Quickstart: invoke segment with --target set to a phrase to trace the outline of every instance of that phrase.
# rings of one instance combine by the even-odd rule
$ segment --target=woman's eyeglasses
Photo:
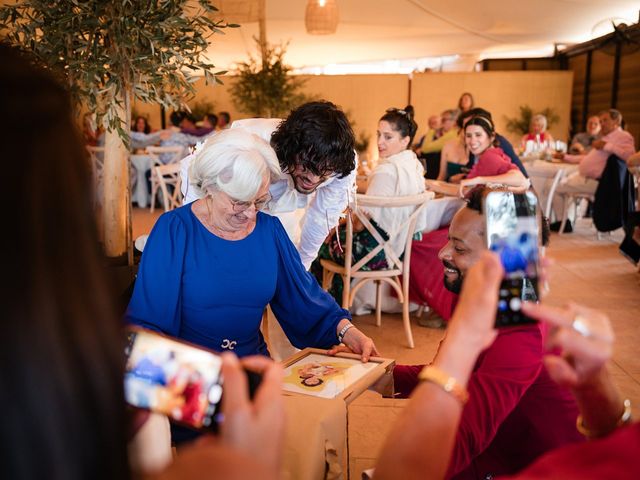
[[[270,194],[266,194],[268,195],[260,199],[250,202],[234,200],[234,199],[227,195],[232,205],[232,208],[235,213],[240,213],[245,211],[253,205],[255,206],[256,211],[261,211],[265,208],[272,198]]]

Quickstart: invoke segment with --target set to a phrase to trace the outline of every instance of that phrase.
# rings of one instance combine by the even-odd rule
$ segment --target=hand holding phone
[[[129,327],[125,376],[125,394],[127,402],[132,406],[164,414],[173,422],[196,429],[216,432],[222,417],[220,408],[223,392],[222,357],[216,353],[151,331],[135,327]],[[246,372],[244,380],[247,394],[250,398],[260,382],[260,373]]]
[[[223,357],[222,372],[225,379],[225,390],[222,402],[222,409],[224,416],[220,431],[222,439],[225,443],[254,457],[262,463],[277,469],[281,451],[283,447],[285,410],[282,389],[283,371],[282,366],[263,356],[246,357],[240,360],[230,353],[224,353]],[[262,380],[252,402],[249,396],[247,384],[251,380],[246,374],[247,371],[259,376]]]
[[[538,288],[539,244],[539,218],[537,214],[537,197],[531,192],[517,193],[501,190],[488,191],[484,201],[487,244],[490,250],[498,254],[505,272],[505,276],[500,287],[495,327],[514,326],[526,323],[536,322],[522,313],[521,306],[524,301],[537,301],[539,297]]]

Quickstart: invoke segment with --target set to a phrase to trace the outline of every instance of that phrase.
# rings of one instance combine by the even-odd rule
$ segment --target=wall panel
[[[513,117],[519,114],[519,105],[528,104],[535,109],[554,107],[562,120],[550,130],[555,137],[560,139],[568,137],[573,72],[555,71],[508,72],[500,71],[459,73],[450,72],[415,74],[412,83],[412,103],[416,110],[419,129],[418,136],[426,130],[428,116],[449,108],[455,108],[461,92],[469,91],[475,96],[476,104],[492,112],[499,131],[516,142],[520,139],[505,131],[505,116]],[[342,107],[356,124],[355,133],[365,132],[371,137],[370,152],[375,157],[375,134],[378,120],[388,107],[403,107],[407,104],[409,80],[407,75],[360,75],[326,76],[308,76],[305,91],[310,94],[332,101]],[[197,83],[198,93],[195,100],[206,99],[215,103],[215,111],[228,110],[234,119],[246,117],[234,108],[228,91],[233,77],[224,77],[225,86],[205,86],[203,81]],[[136,104],[135,108],[138,112],[150,115],[152,125],[157,128],[160,124],[159,106]]]
[[[640,51],[633,52],[629,46],[622,48],[622,55],[620,65],[620,76],[618,90],[618,97],[617,108],[621,111],[626,122],[626,129],[634,136],[636,143],[636,148],[640,148]]]
[[[568,137],[572,95],[573,73],[565,71],[489,71],[487,72],[453,73],[428,73],[415,75],[413,81],[412,99],[417,112],[417,119],[420,126],[425,127],[429,115],[440,112],[445,109],[455,107],[461,93],[467,91],[473,94],[476,105],[491,111],[498,131],[514,142],[519,142],[520,138],[506,131],[506,117],[513,117],[519,115],[519,106],[527,104],[535,110],[541,110],[547,107],[553,107],[560,117],[560,122],[550,130],[554,138],[564,139]]]

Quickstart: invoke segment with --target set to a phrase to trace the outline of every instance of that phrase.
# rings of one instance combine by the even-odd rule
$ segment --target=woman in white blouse
[[[395,197],[416,195],[425,191],[424,170],[416,155],[410,148],[417,129],[413,107],[409,105],[403,109],[391,108],[380,118],[377,131],[377,140],[380,159],[369,180],[366,195]],[[413,206],[389,209],[382,207],[369,207],[366,211],[371,221],[383,238],[388,239],[387,232],[395,231],[413,212]],[[353,234],[353,263],[357,262],[377,246],[377,242],[368,230],[354,217]],[[332,260],[338,263],[344,263],[343,246],[346,234],[343,228],[340,233],[340,243],[333,233],[320,250],[319,257]],[[366,265],[362,270],[377,270],[389,268],[384,251],[380,251]],[[341,279],[336,276],[330,292],[341,302],[342,288]],[[424,219],[419,219],[416,231],[424,229]],[[401,253],[402,245],[393,245],[395,251]]]

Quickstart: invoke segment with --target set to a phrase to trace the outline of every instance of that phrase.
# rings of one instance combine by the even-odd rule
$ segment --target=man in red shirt
[[[540,324],[502,328],[494,343],[479,356],[468,385],[469,400],[464,409],[447,478],[464,479],[486,479],[498,475],[515,473],[528,465],[543,453],[568,443],[583,440],[575,427],[578,410],[571,394],[557,385],[548,375],[543,365],[545,327]],[[439,254],[444,266],[444,281],[446,288],[457,294],[461,288],[465,273],[477,260],[486,247],[485,224],[481,206],[483,189],[476,189],[472,194],[469,203],[457,212],[450,225],[448,242]],[[394,370],[395,390],[402,397],[407,397],[418,384],[417,377],[423,366],[398,365]]]

